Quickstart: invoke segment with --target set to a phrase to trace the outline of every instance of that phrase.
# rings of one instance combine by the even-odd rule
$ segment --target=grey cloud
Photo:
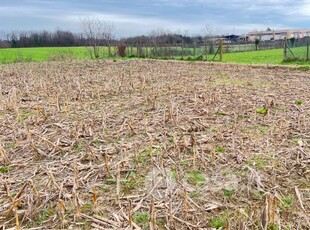
[[[310,2],[307,0],[298,1],[286,0],[263,0],[259,1],[239,0],[160,0],[129,0],[125,1],[117,0],[90,0],[86,1],[76,0],[77,1],[69,0],[65,1],[55,0],[17,0],[15,1],[3,0],[0,7],[0,15],[1,25],[0,30],[26,29],[31,28],[53,29],[59,26],[71,29],[78,30],[77,20],[79,16],[97,16],[115,23],[120,36],[146,33],[157,28],[166,28],[172,30],[188,30],[190,34],[200,33],[205,24],[211,24],[221,28],[221,33],[245,33],[250,30],[257,29],[263,29],[269,27],[276,29],[283,28],[303,28],[307,27],[310,16]]]

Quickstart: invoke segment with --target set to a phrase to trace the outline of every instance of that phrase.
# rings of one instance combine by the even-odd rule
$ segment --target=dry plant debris
[[[290,68],[263,66],[259,67],[224,64],[144,60],[130,61],[104,62],[78,61],[74,62],[20,63],[0,66],[0,225],[4,229],[61,229],[282,229],[310,229],[310,81],[309,72]]]

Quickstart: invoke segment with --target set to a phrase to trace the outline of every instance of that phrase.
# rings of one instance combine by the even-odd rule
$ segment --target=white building
[[[296,29],[297,30],[290,29],[288,30],[281,30],[261,31],[257,31],[249,32],[248,37],[249,37],[249,41],[253,41],[257,38],[259,38],[263,41],[278,40],[282,40],[286,38],[289,39],[293,37],[298,38],[303,38],[309,36],[310,36],[310,29],[306,30],[302,30]]]

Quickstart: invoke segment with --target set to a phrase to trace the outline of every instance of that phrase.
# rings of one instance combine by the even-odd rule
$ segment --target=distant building
[[[229,35],[223,36],[224,40],[224,42],[229,43],[234,43],[242,41],[246,41],[248,40],[248,36],[243,36],[231,34],[232,35]]]
[[[287,30],[281,30],[261,31],[257,31],[249,32],[248,37],[249,37],[249,41],[253,41],[257,38],[259,38],[263,41],[278,40],[289,39],[295,37],[296,39],[305,37],[310,36],[310,29],[306,30],[293,29],[289,29]]]
[[[233,42],[237,42],[239,38],[239,35],[235,35],[231,34],[233,35],[228,35],[224,36],[224,41]]]

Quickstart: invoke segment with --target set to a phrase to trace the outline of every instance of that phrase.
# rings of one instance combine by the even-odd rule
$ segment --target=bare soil
[[[310,229],[310,72],[292,68],[205,63],[194,63],[170,61],[132,60],[130,61],[102,62],[81,61],[77,62],[55,62],[0,65],[0,225],[5,229],[11,228],[56,229],[130,229]]]

